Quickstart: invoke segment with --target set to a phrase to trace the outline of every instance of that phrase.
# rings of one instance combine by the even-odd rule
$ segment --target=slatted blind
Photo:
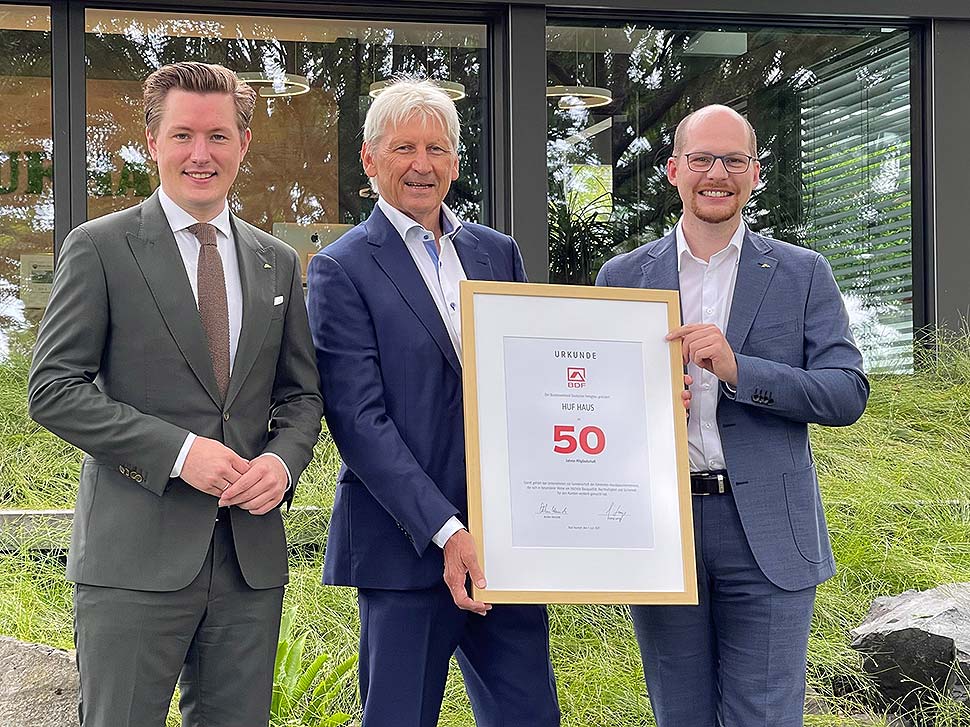
[[[801,130],[806,230],[803,242],[828,258],[849,310],[854,335],[864,354],[867,371],[911,372],[913,363],[912,246],[910,151],[909,41],[905,34],[892,34],[815,67],[817,82],[801,93]]]

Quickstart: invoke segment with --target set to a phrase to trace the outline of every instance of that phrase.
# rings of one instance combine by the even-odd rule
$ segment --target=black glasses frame
[[[758,158],[745,154],[734,153],[718,155],[706,152],[683,153],[686,158],[688,167],[692,171],[701,173],[710,171],[719,159],[727,174],[744,174],[750,169],[751,163]],[[743,157],[747,159],[747,164],[743,170],[734,171],[728,168],[725,159],[729,157]],[[705,166],[703,165],[696,166],[692,158],[696,158],[698,156],[711,157],[711,163]]]

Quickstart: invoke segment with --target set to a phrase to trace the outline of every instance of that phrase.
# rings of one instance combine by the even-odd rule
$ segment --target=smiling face
[[[380,195],[384,200],[428,229],[436,231],[441,205],[453,181],[458,178],[459,157],[450,142],[446,128],[435,117],[416,115],[396,126],[391,127],[371,144],[364,143],[360,152],[365,173],[376,180]]]
[[[698,222],[736,227],[741,222],[741,211],[760,180],[760,162],[753,160],[747,171],[741,174],[728,174],[722,160],[716,160],[708,172],[695,172],[689,169],[686,154],[706,153],[716,155],[755,155],[756,151],[751,149],[751,141],[747,126],[741,117],[727,109],[715,108],[700,114],[689,122],[680,153],[667,161],[668,180],[676,186],[683,203],[684,215],[688,223]]]
[[[208,222],[222,211],[229,190],[236,177],[241,162],[247,152],[251,136],[249,128],[242,132],[238,129],[235,104],[232,95],[219,93],[196,93],[174,88],[166,95],[157,131],[145,130],[151,158],[157,162],[162,189],[173,201],[199,221]]]

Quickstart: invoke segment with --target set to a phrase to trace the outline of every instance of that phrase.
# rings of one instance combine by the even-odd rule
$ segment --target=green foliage
[[[805,722],[813,727],[880,725],[889,723],[862,716],[876,711],[871,684],[861,673],[859,656],[848,647],[850,630],[864,619],[873,597],[970,579],[970,456],[970,334],[943,337],[930,349],[917,351],[915,375],[872,377],[872,396],[865,416],[851,428],[814,428],[811,436],[839,572],[820,586],[809,647],[809,683],[815,706],[825,714],[809,716]],[[613,726],[650,727],[653,723],[632,628],[624,608],[607,606],[558,606],[550,608],[551,648],[565,727]],[[0,363],[0,481],[5,507],[71,505],[78,454],[29,422],[24,405],[25,361]],[[291,622],[287,663],[295,664],[295,642],[304,635],[299,667],[287,672],[295,694],[320,653],[336,655],[319,666],[310,694],[338,668],[327,670],[327,664],[342,662],[355,652],[359,623],[353,590],[320,586],[321,553],[303,550],[291,552],[291,581],[285,596]],[[64,581],[62,559],[32,552],[0,555],[0,633],[70,649],[72,639],[70,585]],[[329,437],[324,434],[297,491],[298,504],[330,508],[339,458]],[[472,727],[474,722],[457,668],[453,666],[446,686],[440,727]],[[966,709],[942,700],[930,707],[939,727],[970,724]],[[330,711],[359,717],[360,707],[353,689],[343,688],[334,695]],[[60,478],[54,487],[47,479],[53,476]],[[168,727],[179,724],[173,715]]]
[[[603,209],[612,206],[612,194],[605,192],[587,200],[580,200],[571,196],[564,201],[550,198],[548,214],[549,236],[550,282],[568,284],[593,285],[595,281],[595,273],[613,246],[612,236],[613,228],[610,220],[603,220]]]
[[[338,664],[328,675],[321,671],[330,658],[328,653],[320,653],[306,666],[304,660],[308,636],[306,632],[292,634],[297,612],[297,606],[290,606],[283,615],[274,672],[274,684],[271,711],[271,727],[339,727],[351,719],[351,715],[344,712],[331,712],[333,703],[357,661],[356,654]]]
[[[73,507],[76,492],[80,455],[77,449],[65,443],[30,420],[27,414],[26,383],[30,360],[29,350],[13,350],[8,359],[0,363],[0,447],[3,454],[0,458],[0,508],[37,509],[65,509]]]

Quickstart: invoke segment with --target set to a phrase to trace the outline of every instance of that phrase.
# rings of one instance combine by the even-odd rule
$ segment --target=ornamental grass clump
[[[867,411],[858,423],[846,428],[813,427],[812,440],[838,570],[836,576],[820,586],[809,646],[809,683],[812,713],[805,720],[810,727],[884,725],[869,681],[861,673],[859,656],[849,648],[849,631],[863,620],[874,597],[970,579],[970,406],[970,335],[950,335],[917,352],[913,375],[872,375],[872,393]],[[625,608],[612,606],[557,606],[550,608],[551,648],[565,727],[653,725],[633,633]],[[0,507],[49,509],[73,506],[80,454],[31,423],[24,405],[28,359],[13,352],[0,366]],[[286,594],[286,608],[297,607],[290,629],[306,636],[297,668],[295,639],[290,638],[284,681],[299,720],[308,712],[299,710],[319,685],[353,657],[358,633],[357,608],[353,589],[321,587],[322,552],[309,549],[291,551],[291,581]],[[0,634],[71,648],[71,590],[63,575],[63,554],[36,552],[25,546],[19,552],[0,554]],[[296,504],[330,510],[340,456],[325,432],[296,493]],[[472,727],[474,721],[454,662],[443,702],[440,727]],[[341,713],[359,721],[359,701],[348,679],[353,667],[346,667],[329,716]],[[970,724],[967,708],[942,699],[926,711],[938,727]],[[314,685],[302,691],[304,701],[294,700],[301,679],[324,653],[340,654],[340,666],[328,671],[329,659],[321,662]],[[174,710],[168,727],[180,724]]]

